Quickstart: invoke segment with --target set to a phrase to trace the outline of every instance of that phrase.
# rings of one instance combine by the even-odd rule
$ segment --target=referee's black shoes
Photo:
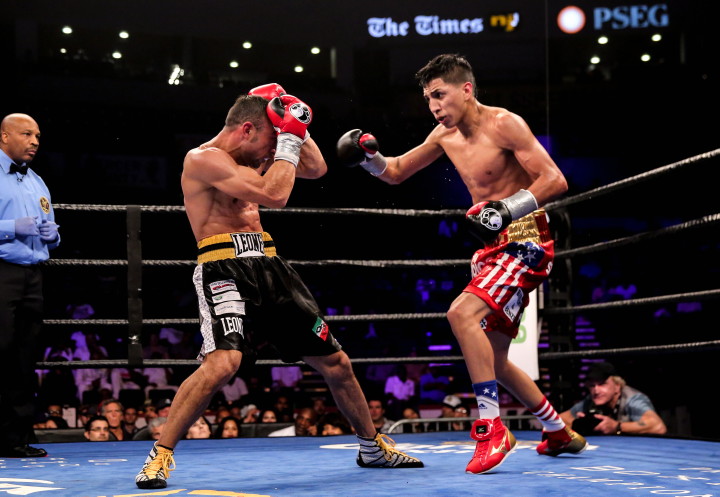
[[[13,447],[0,447],[0,457],[5,458],[19,458],[42,457],[47,457],[47,452],[43,449],[33,447],[27,444]]]

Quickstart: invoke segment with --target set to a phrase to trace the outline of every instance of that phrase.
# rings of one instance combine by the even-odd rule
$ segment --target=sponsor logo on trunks
[[[239,333],[244,339],[243,327],[243,323],[241,319],[237,317],[224,317],[219,320],[223,328],[224,334],[227,335],[231,333]]]
[[[522,289],[518,289],[513,296],[508,302],[503,309],[503,311],[510,320],[514,322],[522,310],[522,304],[524,293]]]
[[[236,257],[259,256],[264,256],[264,243],[262,237],[262,233],[232,233],[231,235],[232,241],[234,245]]]
[[[322,319],[318,317],[313,327],[314,333],[319,336],[322,340],[326,341],[328,336],[329,331],[329,327]]]
[[[241,301],[231,301],[218,304],[214,306],[215,315],[232,314],[245,315],[245,302]]]
[[[486,330],[488,325],[487,321],[484,317],[480,322],[480,325],[483,330]]]
[[[235,291],[231,291],[217,295],[213,295],[212,298],[213,303],[217,303],[231,301],[240,301],[241,299],[239,292]]]
[[[233,280],[220,280],[222,281],[217,281],[209,284],[209,288],[213,294],[230,290],[237,290],[237,286]]]

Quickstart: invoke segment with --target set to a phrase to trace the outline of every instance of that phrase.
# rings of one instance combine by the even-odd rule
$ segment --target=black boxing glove
[[[376,177],[380,175],[387,169],[387,162],[383,155],[379,152],[379,146],[375,137],[369,133],[364,133],[359,129],[353,129],[341,136],[337,143],[337,154],[341,164],[347,167],[354,167],[359,165]]]
[[[483,201],[476,204],[467,211],[466,218],[471,221],[481,239],[486,243],[492,242],[512,221],[525,216],[538,208],[537,201],[531,192],[521,189],[516,193],[504,199],[497,201]]]

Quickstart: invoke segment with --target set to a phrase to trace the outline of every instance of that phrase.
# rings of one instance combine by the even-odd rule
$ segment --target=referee
[[[40,131],[37,122],[27,114],[9,114],[0,123],[0,457],[45,457],[47,451],[28,445],[37,441],[33,428],[37,379],[35,372],[35,343],[42,324],[43,302],[41,263],[49,258],[49,250],[58,246],[60,239],[48,188],[40,177],[28,165],[34,158],[39,147]]]

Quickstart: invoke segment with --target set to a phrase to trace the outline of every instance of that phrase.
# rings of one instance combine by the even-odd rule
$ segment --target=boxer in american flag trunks
[[[527,374],[507,359],[511,339],[517,334],[523,310],[529,302],[528,294],[546,278],[552,266],[553,245],[544,211],[539,207],[567,191],[567,183],[563,174],[520,116],[502,108],[488,106],[478,101],[474,74],[467,58],[454,54],[444,54],[431,59],[416,75],[429,109],[438,123],[423,143],[398,157],[383,157],[375,136],[357,129],[346,132],[337,143],[338,158],[347,167],[360,166],[386,183],[397,184],[445,156],[454,164],[474,203],[466,215],[485,245],[472,259],[472,281],[455,300],[448,311],[448,320],[462,350],[479,407],[479,418],[473,424],[470,435],[477,443],[474,455],[466,467],[466,472],[478,474],[490,472],[504,461],[518,443],[499,417],[498,382],[533,413],[543,426],[543,439],[537,447],[538,454],[554,456],[564,453],[579,453],[587,447],[585,439],[567,427],[554,408]]]

